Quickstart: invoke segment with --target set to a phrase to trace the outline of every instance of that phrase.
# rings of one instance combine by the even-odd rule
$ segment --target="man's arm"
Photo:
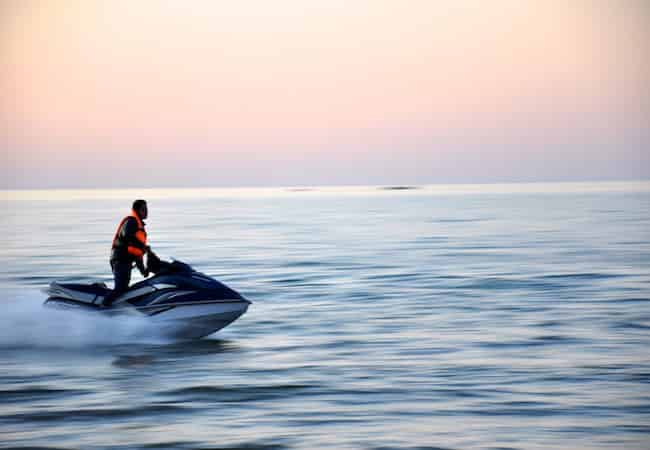
[[[145,268],[143,260],[143,256],[135,259],[136,266],[142,275],[145,279],[149,275],[149,271]]]
[[[121,236],[128,245],[141,249],[144,253],[148,250],[148,246],[145,245],[136,238],[136,233],[138,230],[138,226],[137,222],[134,218],[130,217],[125,222],[122,228],[121,232]],[[144,266],[143,257],[135,258],[136,266],[140,272],[145,278],[149,275],[148,271]]]
[[[141,249],[144,253],[147,250],[145,245],[136,238],[136,233],[138,230],[138,225],[136,219],[130,216],[125,222],[122,228],[121,232],[121,236],[128,245]]]

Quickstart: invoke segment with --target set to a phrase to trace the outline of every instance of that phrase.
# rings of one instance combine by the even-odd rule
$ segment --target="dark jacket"
[[[110,258],[112,262],[135,262],[141,272],[144,272],[143,258],[135,256],[129,252],[128,247],[134,247],[140,249],[144,254],[147,246],[136,237],[136,232],[144,230],[144,222],[141,222],[143,228],[140,229],[137,218],[128,215],[121,223],[116,233],[113,243]]]

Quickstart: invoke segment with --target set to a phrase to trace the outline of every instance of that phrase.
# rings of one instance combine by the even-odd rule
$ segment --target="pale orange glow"
[[[250,165],[257,178],[228,179],[227,184],[294,183],[298,175],[319,168],[325,170],[315,183],[352,181],[338,176],[348,167],[391,173],[391,159],[406,155],[398,176],[436,181],[435,161],[441,157],[451,168],[457,156],[460,174],[471,155],[484,154],[507,163],[530,151],[533,165],[545,155],[555,160],[573,152],[573,164],[587,152],[607,161],[615,157],[614,147],[626,154],[624,163],[633,168],[645,155],[637,141],[649,116],[649,13],[643,2],[577,1],[573,2],[479,1],[250,1],[226,2],[202,0],[25,1],[10,0],[3,3],[0,42],[4,69],[0,75],[4,140],[7,144],[8,185],[30,185],[19,180],[32,170],[46,175],[48,185],[60,184],[52,170],[66,173],[65,180],[92,162],[109,171],[128,165],[168,174],[192,170],[186,159],[202,159],[208,167],[242,169]],[[97,173],[99,186],[127,186],[134,176],[111,180]],[[545,140],[544,149],[524,149],[528,140],[538,144]],[[174,183],[192,183],[192,178],[175,174]],[[201,184],[221,183],[203,174]],[[81,186],[94,186],[90,171]],[[258,178],[270,169],[279,177]],[[476,147],[473,153],[462,154],[468,147]],[[151,178],[159,186],[166,179]],[[628,175],[647,176],[647,171]]]

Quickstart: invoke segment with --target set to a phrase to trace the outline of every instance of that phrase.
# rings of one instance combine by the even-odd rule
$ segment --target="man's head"
[[[132,207],[133,211],[137,214],[140,219],[143,220],[147,218],[148,214],[147,204],[145,200],[139,199],[134,201]]]

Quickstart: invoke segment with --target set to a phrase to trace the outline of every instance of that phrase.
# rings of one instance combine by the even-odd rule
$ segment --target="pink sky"
[[[0,188],[372,184],[617,179],[650,178],[650,8],[644,0],[504,1],[424,1],[334,0],[310,1],[112,0],[4,0],[0,5],[0,136],[3,155]]]

